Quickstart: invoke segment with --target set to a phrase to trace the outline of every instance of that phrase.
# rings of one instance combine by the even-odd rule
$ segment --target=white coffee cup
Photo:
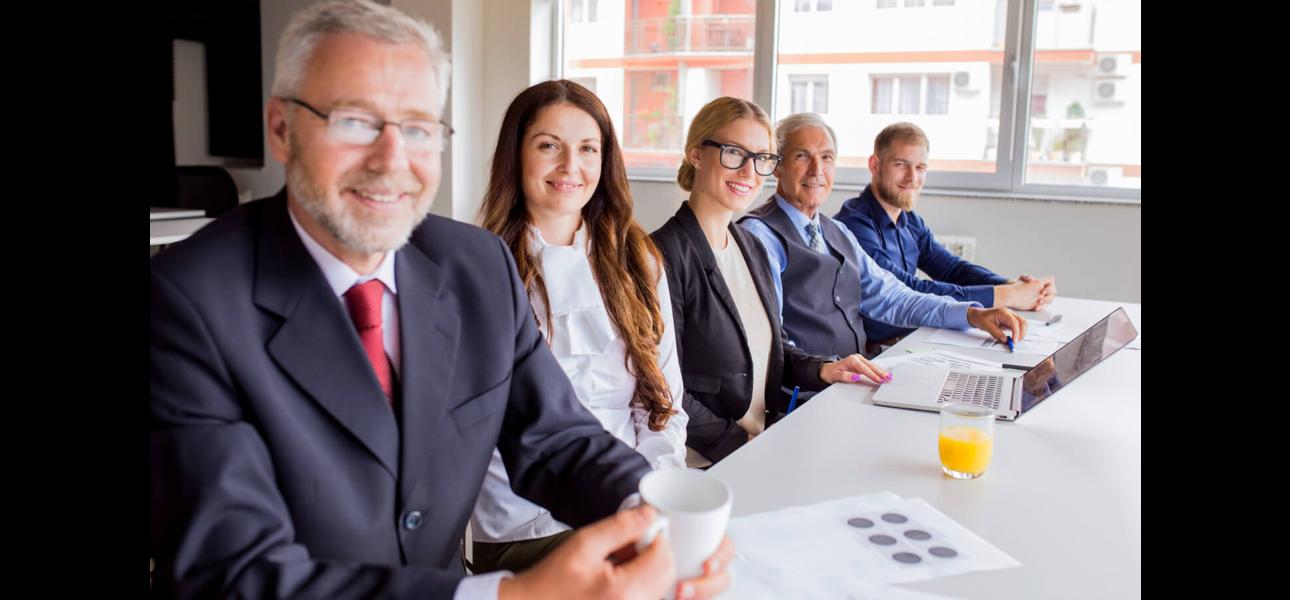
[[[636,543],[637,550],[642,550],[650,544],[657,533],[662,531],[672,550],[678,579],[689,579],[703,574],[703,563],[715,553],[724,537],[731,510],[733,495],[724,483],[704,471],[676,468],[652,471],[640,481],[639,490],[643,501],[656,509],[658,516],[643,538]]]

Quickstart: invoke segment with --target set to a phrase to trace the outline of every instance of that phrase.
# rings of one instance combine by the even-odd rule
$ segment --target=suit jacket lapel
[[[725,280],[716,263],[716,258],[704,233],[687,201],[679,215],[683,231],[687,234],[691,242],[696,248],[710,286],[717,295],[731,319],[735,324],[744,347],[748,345],[747,337],[734,301]],[[731,227],[736,226],[731,222]]]
[[[396,266],[402,349],[402,437],[400,487],[401,498],[406,501],[413,493],[422,475],[427,472],[451,473],[461,468],[450,460],[450,453],[433,451],[443,443],[456,438],[447,434],[452,422],[448,412],[456,395],[453,388],[460,329],[459,314],[448,293],[443,269],[417,247],[410,244],[400,250]],[[429,464],[443,460],[443,464]]]
[[[372,369],[351,321],[297,235],[287,215],[285,193],[266,201],[281,205],[270,211],[257,239],[254,302],[262,308],[283,318],[282,326],[267,339],[267,350],[282,370],[364,445],[394,477],[397,473],[399,439],[396,421]]]

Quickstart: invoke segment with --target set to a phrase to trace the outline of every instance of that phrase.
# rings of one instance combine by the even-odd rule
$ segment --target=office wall
[[[1060,295],[1117,301],[1141,302],[1141,205],[929,194],[925,192],[916,209],[938,235],[971,236],[977,239],[976,261],[1005,276],[1014,277],[1022,272],[1038,276],[1055,275]],[[655,230],[673,214],[687,195],[673,182],[632,181],[636,218],[648,232]],[[845,199],[858,195],[858,190],[834,190],[822,212],[834,216]],[[773,193],[773,183],[768,182],[757,196],[763,199]]]

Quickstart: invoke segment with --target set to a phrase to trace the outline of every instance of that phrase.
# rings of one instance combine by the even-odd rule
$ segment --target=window
[[[794,3],[794,12],[828,11],[832,11],[832,0],[792,0]]]
[[[570,22],[579,23],[595,23],[597,20],[597,5],[600,0],[570,0]]]
[[[828,75],[813,75],[811,76],[790,76],[792,112],[813,112],[826,115],[828,111]]]
[[[872,97],[871,112],[874,114],[890,114],[892,111],[892,100],[894,85],[894,78],[890,77],[873,77],[872,82],[872,87],[873,93]]]
[[[597,79],[594,77],[572,77],[570,80],[585,87],[593,93],[597,93]]]
[[[929,75],[927,79],[927,97],[926,114],[933,115],[941,115],[948,114],[949,100],[950,79],[949,75]]]
[[[838,184],[863,184],[870,178],[866,165],[876,133],[891,122],[909,120],[924,128],[932,142],[928,187],[1029,193],[1140,198],[1141,166],[1141,0],[1084,0],[1058,3],[1045,0],[885,0],[841,2],[813,0],[559,0],[564,20],[563,77],[592,79],[622,136],[627,164],[634,176],[675,174],[687,125],[705,102],[724,94],[758,101],[776,120],[798,111],[823,113],[838,134]],[[778,22],[757,24],[759,11],[774,11]],[[847,110],[829,111],[829,97],[839,98]]]
[[[915,114],[919,113],[920,100],[920,90],[921,76],[902,76],[897,78],[898,85],[899,103],[898,113],[903,114]]]
[[[562,76],[577,81],[592,80],[619,133],[626,164],[633,173],[674,173],[680,162],[686,128],[703,104],[723,94],[753,100],[753,65],[757,0],[712,0],[696,3],[664,0],[561,0],[564,21]]]
[[[1047,75],[1040,75],[1036,74],[1033,79],[1031,95],[1031,116],[1041,118],[1047,117],[1048,83],[1049,79]]]
[[[1044,185],[1080,188],[1141,188],[1141,132],[1140,52],[1141,42],[1140,7],[1137,2],[1103,2],[1057,3],[1057,10],[1038,10],[1035,19],[1028,134],[1030,138],[1022,180],[1024,185]]]
[[[935,74],[933,75],[884,75],[871,77],[871,86],[872,96],[870,113],[875,114],[897,114],[902,115],[931,114],[948,114],[951,79],[949,74]],[[897,108],[893,112],[892,97],[900,99]],[[921,104],[924,87],[926,91],[926,106]],[[959,79],[966,81],[966,76]]]

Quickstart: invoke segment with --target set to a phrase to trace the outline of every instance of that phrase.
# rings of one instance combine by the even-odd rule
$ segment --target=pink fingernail
[[[678,595],[679,598],[684,599],[692,598],[694,595],[694,590],[692,585],[687,583],[681,585]]]
[[[852,374],[851,377],[851,381],[854,382],[858,382],[861,378],[859,374]]]
[[[885,380],[889,382],[893,380],[894,377],[892,373],[888,373],[885,377]]]

